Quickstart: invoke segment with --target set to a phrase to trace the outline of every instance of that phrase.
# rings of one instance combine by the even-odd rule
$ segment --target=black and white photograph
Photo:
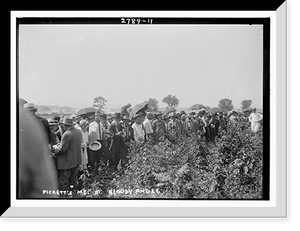
[[[156,18],[119,18],[119,24],[97,24],[98,18],[92,25],[81,20],[82,25],[67,19],[64,23],[29,23],[30,19],[21,20],[18,29],[18,81],[20,122],[19,127],[18,198],[124,199],[263,199],[264,133],[264,111],[263,96],[269,97],[263,92],[264,74],[268,69],[265,59],[270,58],[263,53],[267,48],[264,38],[268,33],[268,19],[254,20],[235,20],[205,23],[198,19],[194,24],[181,20],[181,25],[171,18],[167,20]]]
[[[120,18],[110,18],[80,19],[22,18],[17,21],[17,98],[18,102],[17,199],[102,200],[269,200],[270,130],[270,20],[266,18],[223,19],[219,18]]]

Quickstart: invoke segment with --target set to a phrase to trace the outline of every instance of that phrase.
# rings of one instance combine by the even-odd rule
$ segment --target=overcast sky
[[[20,25],[19,32],[19,96],[38,105],[49,105],[70,106],[77,109],[88,106],[92,106],[93,100],[96,96],[102,96],[108,100],[107,108],[120,107],[128,103],[134,105],[150,98],[157,98],[160,107],[165,107],[161,100],[169,94],[175,95],[179,100],[179,107],[188,107],[195,103],[199,103],[212,107],[218,106],[219,99],[227,98],[231,99],[235,108],[240,108],[242,99],[251,99],[254,107],[262,108],[263,44],[262,26],[256,25],[127,25]]]

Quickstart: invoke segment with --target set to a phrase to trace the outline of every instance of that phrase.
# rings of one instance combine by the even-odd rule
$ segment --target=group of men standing
[[[207,113],[205,109],[201,109],[198,113],[194,112],[187,113],[183,112],[171,112],[166,115],[159,112],[138,113],[129,120],[129,114],[116,113],[112,116],[113,120],[109,122],[105,113],[96,112],[91,122],[85,119],[75,120],[71,117],[66,116],[61,118],[57,117],[48,121],[39,117],[42,127],[45,132],[49,149],[57,171],[59,190],[68,190],[76,188],[78,173],[79,170],[96,167],[100,160],[112,170],[116,171],[119,165],[124,170],[128,162],[128,149],[131,141],[142,143],[149,141],[156,143],[167,139],[174,143],[178,141],[189,137],[196,136],[202,137],[208,142],[214,142],[220,131],[226,128],[228,122],[236,122],[238,117],[233,114],[229,116],[222,112],[216,113]],[[248,118],[251,123],[251,127],[252,131],[257,132],[259,128],[259,121],[262,116],[258,115],[253,111]],[[24,108],[27,112],[31,112],[35,116],[36,109],[33,104],[25,104]],[[90,145],[97,142],[100,146],[94,150]]]
[[[123,169],[127,163],[128,144],[133,138],[133,134],[126,120],[126,114],[122,119],[120,113],[115,113],[113,116],[113,120],[110,124],[106,118],[106,114],[101,114],[97,112],[94,116],[94,120],[89,123],[84,119],[76,122],[73,118],[65,117],[59,123],[59,128],[55,133],[61,134],[61,139],[55,144],[51,144],[51,150],[54,154],[54,158],[58,171],[60,189],[64,189],[76,187],[76,183],[79,170],[83,170],[89,168],[94,169],[100,161],[100,160],[112,170],[116,171],[120,162]],[[98,149],[91,148],[90,144],[99,144]]]

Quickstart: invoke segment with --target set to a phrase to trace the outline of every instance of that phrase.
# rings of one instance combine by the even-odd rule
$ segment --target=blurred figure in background
[[[113,122],[109,125],[108,129],[113,135],[114,156],[113,167],[114,167],[116,171],[121,157],[121,149],[123,146],[123,136],[122,138],[123,132],[123,128],[120,122],[121,122],[121,114],[117,112],[117,113],[114,114],[113,118],[114,118]]]
[[[145,129],[146,135],[146,140],[149,141],[153,136],[153,131],[151,123],[152,123],[153,117],[153,113],[149,112],[146,113],[146,118],[143,122],[143,125]]]
[[[39,120],[41,123],[45,131],[46,136],[46,140],[49,146],[51,143],[51,138],[49,124],[47,120],[47,119],[40,117],[36,115],[37,109],[33,103],[27,103],[23,106],[28,115],[33,117]]]
[[[154,120],[152,124],[153,131],[154,135],[153,136],[155,143],[157,143],[166,135],[167,131],[167,127],[168,119],[167,115],[165,115],[165,121],[163,120],[163,116],[161,112],[155,112],[154,116]]]
[[[133,128],[131,126],[129,118],[129,114],[124,114],[122,118],[123,126],[123,141],[122,143],[120,156],[121,158],[121,167],[124,169],[128,164],[128,154],[130,142],[134,140]]]
[[[251,122],[251,130],[256,133],[259,130],[260,126],[260,121],[261,121],[263,116],[261,115],[263,114],[257,113],[256,109],[255,107],[252,111],[252,112],[249,117],[249,121]]]
[[[134,141],[140,143],[144,143],[145,141],[145,130],[143,126],[142,119],[143,117],[141,112],[133,117],[134,122],[132,126],[134,135]]]
[[[59,195],[44,193],[47,190],[58,190],[58,185],[57,174],[54,163],[49,156],[50,152],[47,146],[49,137],[45,130],[45,128],[42,124],[39,119],[32,115],[32,112],[28,111],[29,110],[19,106],[19,137],[18,162],[19,166],[18,177],[18,198],[55,198]]]

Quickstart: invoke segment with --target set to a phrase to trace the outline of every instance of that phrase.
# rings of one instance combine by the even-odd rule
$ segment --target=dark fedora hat
[[[73,117],[65,116],[63,119],[63,121],[59,123],[69,126],[74,126],[75,124],[75,123],[72,118]]]
[[[121,119],[121,114],[118,112],[114,113],[114,115],[112,117],[114,118]]]

